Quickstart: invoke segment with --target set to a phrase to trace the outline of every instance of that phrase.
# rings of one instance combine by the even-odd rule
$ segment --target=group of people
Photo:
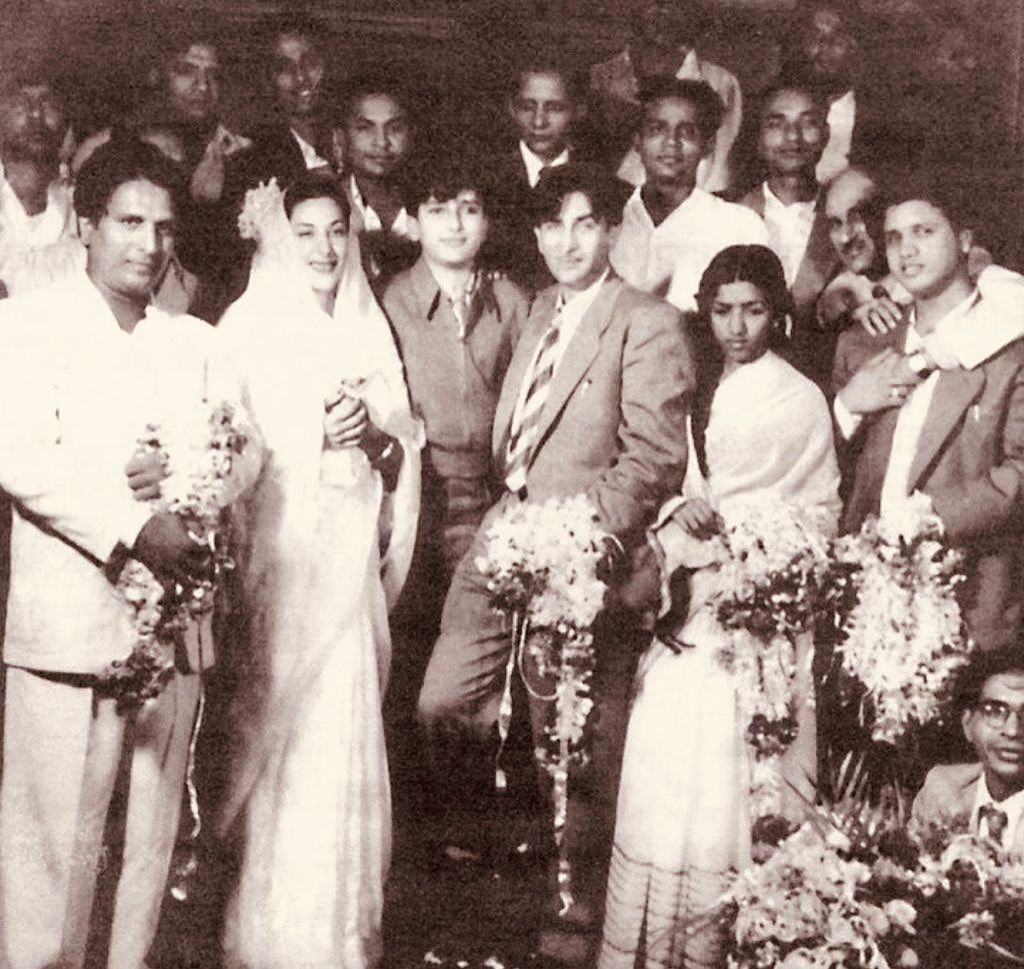
[[[931,171],[865,167],[859,144],[907,162],[888,135],[862,125],[866,102],[852,86],[859,34],[849,4],[808,0],[794,62],[745,112],[735,76],[700,57],[674,4],[651,3],[626,51],[590,72],[601,119],[584,138],[587,86],[554,56],[528,52],[510,80],[507,113],[516,137],[507,153],[485,161],[458,137],[419,147],[409,93],[391,77],[355,77],[335,103],[325,103],[327,67],[313,22],[283,18],[261,34],[277,117],[242,135],[220,118],[217,45],[191,37],[167,57],[157,104],[81,139],[67,127],[53,85],[34,73],[13,81],[0,105],[0,276],[11,298],[0,305],[5,350],[0,367],[0,484],[13,504],[6,627],[0,825],[0,964],[7,969],[82,966],[95,933],[97,881],[117,877],[106,958],[111,969],[141,969],[154,940],[216,650],[224,645],[232,696],[218,713],[224,783],[213,825],[242,846],[222,932],[222,964],[241,969],[313,969],[377,965],[391,840],[391,798],[383,717],[393,645],[405,688],[403,730],[421,732],[433,807],[446,824],[438,853],[457,865],[490,849],[474,837],[494,786],[496,727],[512,642],[479,563],[489,526],[518,503],[585,494],[602,527],[606,603],[595,627],[591,764],[572,772],[563,846],[575,876],[567,911],[554,876],[537,952],[555,965],[721,966],[721,934],[699,920],[750,852],[749,762],[732,679],[713,659],[723,632],[706,606],[718,534],[745,503],[762,498],[802,508],[824,534],[853,530],[921,491],[965,560],[961,604],[983,659],[964,698],[963,725],[982,762],[952,776],[936,767],[918,802],[942,806],[952,784],[975,809],[995,800],[1016,823],[1024,766],[1020,697],[1024,454],[1024,281],[976,244],[957,188]],[[238,437],[216,499],[231,521],[234,580],[223,583],[216,645],[208,613],[195,618],[172,649],[170,678],[130,711],[108,692],[109,670],[135,652],[139,636],[118,581],[132,559],[173,592],[210,575],[211,552],[166,502],[176,457],[145,443],[194,437],[197,407],[228,404]],[[794,787],[815,776],[816,722],[805,717],[792,752]],[[120,868],[103,865],[114,792],[125,801]],[[529,725],[540,742],[551,702],[529,694]],[[761,179],[743,187],[733,172],[760,167]]]

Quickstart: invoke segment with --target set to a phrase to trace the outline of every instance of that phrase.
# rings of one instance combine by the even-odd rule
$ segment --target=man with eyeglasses
[[[958,817],[967,817],[971,830],[998,842],[1005,850],[1024,855],[1024,826],[1020,824],[1024,809],[1024,653],[1018,643],[993,651],[980,654],[964,673],[958,697],[958,705],[964,735],[977,754],[978,762],[936,766],[930,772],[913,805],[913,817],[924,822],[942,822]]]
[[[711,259],[722,249],[734,244],[768,244],[768,233],[761,219],[749,208],[724,201],[697,186],[698,165],[711,149],[724,113],[720,99],[705,81],[659,78],[643,92],[642,114],[635,142],[646,173],[645,183],[634,191],[624,206],[621,229],[611,252],[611,265],[620,276],[635,288],[665,298],[683,311],[696,310],[695,296],[700,278]]]

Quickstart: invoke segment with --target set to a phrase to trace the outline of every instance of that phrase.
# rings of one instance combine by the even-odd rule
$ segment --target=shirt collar
[[[606,268],[599,278],[586,289],[580,292],[576,292],[567,297],[564,290],[560,286],[556,300],[556,315],[562,319],[558,329],[563,329],[568,322],[574,325],[580,321],[595,300],[600,289],[610,276],[610,269]]]
[[[790,203],[785,203],[775,194],[766,179],[762,184],[766,207],[776,208],[790,213],[813,214],[818,203],[818,194],[809,200]]]
[[[549,162],[542,159],[527,146],[521,139],[518,144],[520,155],[526,169],[527,178],[531,188],[536,186],[541,176],[542,171],[548,168],[558,167],[567,164],[570,159],[570,152],[568,147],[561,152],[556,158]]]
[[[384,231],[383,223],[373,208],[366,203],[360,191],[354,174],[349,177],[350,196],[353,205],[360,214],[364,232]],[[409,215],[403,206],[398,212],[393,223],[388,231],[395,236],[407,238],[409,233]]]

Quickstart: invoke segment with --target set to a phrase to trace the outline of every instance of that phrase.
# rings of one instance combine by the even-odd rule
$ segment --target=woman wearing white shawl
[[[411,556],[418,506],[420,427],[410,413],[400,362],[388,326],[365,281],[345,201],[329,186],[293,185],[284,199],[273,182],[249,194],[241,225],[259,243],[248,288],[219,324],[244,377],[252,415],[265,437],[268,459],[243,511],[240,563],[248,637],[232,724],[236,742],[223,828],[242,815],[244,830],[242,870],[225,928],[225,965],[247,969],[359,969],[379,962],[382,894],[390,857],[390,801],[381,707],[391,657],[387,612],[401,588]],[[331,413],[350,415],[340,423]]]
[[[798,507],[811,528],[834,534],[839,510],[838,474],[829,409],[819,389],[768,348],[783,321],[788,301],[783,270],[776,256],[763,246],[734,246],[720,252],[705,271],[697,298],[710,350],[699,363],[698,386],[691,419],[691,453],[683,496],[665,505],[652,534],[664,553],[664,575],[681,567],[689,570],[689,601],[683,618],[654,642],[641,664],[626,740],[599,969],[646,967],[719,967],[725,963],[719,926],[701,920],[728,886],[731,872],[750,861],[751,812],[748,797],[752,767],[734,680],[714,658],[725,637],[708,599],[715,582],[716,533],[754,504]],[[814,712],[803,703],[797,737],[784,759],[782,773],[788,782],[806,787],[815,772]],[[810,690],[806,675],[796,690]],[[806,657],[807,642],[797,648]]]

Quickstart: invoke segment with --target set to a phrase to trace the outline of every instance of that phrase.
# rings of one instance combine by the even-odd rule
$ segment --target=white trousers
[[[0,787],[0,968],[5,969],[79,969],[83,964],[103,843],[103,836],[126,733],[130,731],[131,757],[123,865],[117,886],[107,969],[141,969],[154,937],[177,832],[190,737],[201,687],[198,676],[175,676],[160,696],[147,702],[134,717],[117,715],[113,700],[94,701],[93,690],[56,683],[19,668],[8,667],[5,693],[3,778]]]

